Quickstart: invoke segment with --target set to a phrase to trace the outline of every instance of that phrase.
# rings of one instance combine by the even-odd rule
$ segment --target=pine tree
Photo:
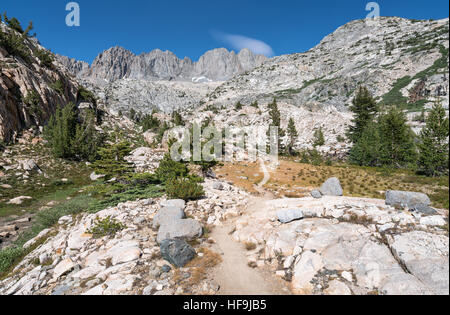
[[[325,143],[325,139],[322,127],[319,127],[321,128],[315,130],[314,135],[314,139],[313,146],[315,147],[319,146],[323,146]]]
[[[397,167],[403,167],[410,163],[415,163],[417,156],[416,147],[414,141],[415,136],[412,130],[408,125],[406,115],[399,108],[391,107],[388,112],[381,115],[378,120],[378,125],[380,136],[381,146],[380,159],[381,164]]]
[[[54,116],[50,120],[47,126],[44,131],[44,135],[47,139],[52,149],[53,153],[56,157],[63,158],[68,158],[72,157],[72,140],[74,137],[76,131],[77,117],[75,106],[73,103],[69,103],[62,109],[58,108]]]
[[[293,148],[298,136],[298,133],[295,126],[295,122],[293,118],[291,117],[288,124],[287,131],[288,136],[289,140],[288,146],[287,148],[288,152],[290,155],[294,155]]]
[[[103,138],[96,132],[95,125],[95,113],[91,110],[84,119],[83,123],[77,125],[76,130],[74,137],[72,141],[72,155],[79,160],[83,160],[94,161],[96,158],[98,149],[101,145]]]
[[[418,164],[419,172],[429,176],[439,176],[444,174],[448,174],[449,168],[449,120],[446,116],[444,109],[439,99],[434,105],[426,121],[426,125],[420,134],[419,153]]]
[[[269,111],[269,115],[271,120],[270,127],[277,127],[278,129],[278,148],[279,152],[283,153],[284,151],[281,140],[285,135],[285,131],[281,128],[281,114],[278,108],[277,102],[274,98],[273,102],[268,105]],[[270,128],[267,133],[268,136],[270,136]]]
[[[91,165],[97,174],[101,174],[106,176],[106,179],[117,178],[124,178],[132,172],[133,168],[131,164],[125,161],[125,157],[129,155],[131,151],[130,143],[126,142],[122,142],[103,148],[98,151],[99,158]]]
[[[235,110],[238,111],[242,110],[243,106],[240,101],[238,102],[237,102],[235,106]]]
[[[366,87],[361,86],[352,102],[352,105],[348,108],[355,114],[353,119],[347,135],[349,139],[352,143],[356,144],[367,126],[372,122],[376,115],[378,110],[377,105],[374,99]]]
[[[351,163],[361,166],[370,166],[375,167],[381,165],[381,140],[379,131],[378,126],[374,123],[370,123],[366,128],[358,142],[352,147],[349,153],[349,159]]]

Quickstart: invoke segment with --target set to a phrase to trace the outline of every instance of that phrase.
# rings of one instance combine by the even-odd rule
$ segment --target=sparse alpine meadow
[[[362,20],[346,23],[307,52],[268,58],[245,49],[236,54],[223,48],[208,52],[196,63],[159,50],[137,55],[119,46],[106,50],[90,64],[51,53],[31,34],[33,23],[24,29],[19,20],[4,13],[0,21],[0,295],[449,295],[449,163],[448,20],[416,20],[382,17],[374,27]],[[238,132],[254,127],[273,142],[258,149],[256,160],[250,151],[253,137]],[[243,137],[213,147],[211,141],[218,135],[221,140],[230,130]],[[192,157],[197,150],[214,155],[215,159],[198,161]],[[213,149],[230,149],[233,155],[229,161]],[[276,164],[267,157],[276,147],[278,155]],[[179,162],[173,154],[188,152]],[[278,131],[278,137],[269,138],[271,129]],[[211,134],[201,134],[208,126]]]

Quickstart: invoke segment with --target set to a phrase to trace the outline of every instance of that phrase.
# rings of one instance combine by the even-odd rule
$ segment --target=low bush
[[[22,248],[18,247],[11,247],[0,251],[0,276],[1,276],[8,271],[11,267],[17,263],[22,259],[24,251]]]
[[[166,183],[168,181],[172,179],[185,178],[189,175],[189,171],[187,166],[185,163],[173,161],[168,153],[161,162],[158,168],[155,173],[157,177],[162,183]]]
[[[186,178],[181,178],[179,179],[173,179],[169,180],[166,184],[166,192],[169,198],[177,199],[181,199],[187,201],[192,200],[196,200],[204,196],[204,191],[202,186],[198,182],[198,180]]]
[[[102,238],[106,236],[109,237],[113,237],[116,233],[121,231],[127,228],[125,225],[119,222],[115,219],[108,216],[107,218],[103,219],[97,218],[95,222],[93,227],[87,231],[88,234],[92,234],[93,238],[98,239],[98,238]]]

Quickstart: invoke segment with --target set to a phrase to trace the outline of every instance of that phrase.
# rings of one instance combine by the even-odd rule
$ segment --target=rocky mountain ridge
[[[218,111],[232,107],[239,101],[246,106],[256,101],[260,104],[266,104],[277,98],[280,102],[309,110],[326,113],[330,106],[344,113],[359,85],[366,85],[380,103],[403,106],[412,112],[419,111],[424,106],[429,108],[438,97],[447,108],[449,100],[448,81],[448,19],[436,21],[426,20],[422,21],[399,18],[382,18],[372,25],[360,20],[350,22],[323,39],[321,43],[307,52],[281,56],[253,63],[254,56],[244,49],[238,56],[219,48],[204,55],[193,68],[189,60],[176,60],[172,53],[159,51],[136,56],[122,48],[112,48],[97,58],[92,67],[76,61],[62,61],[80,78],[89,78],[90,83],[107,107],[117,111],[128,112],[131,108],[144,113],[149,113],[155,108],[168,112],[177,109],[191,109],[201,107],[200,111],[213,108]],[[226,72],[231,78],[222,84],[216,82],[205,83],[206,77],[217,78],[224,75],[227,62],[222,62],[219,68],[209,66],[212,60],[233,60],[239,57],[247,61],[244,67],[233,67],[233,71]],[[172,78],[191,78],[197,76],[193,85],[168,81]],[[91,79],[97,77],[115,81],[105,85]],[[186,75],[184,66],[194,71]],[[149,60],[158,60],[149,64]]]
[[[100,85],[122,79],[153,80],[166,80],[170,81],[175,80],[197,82],[224,81],[237,74],[250,70],[265,61],[266,57],[259,55],[254,55],[249,49],[244,49],[237,54],[233,51],[222,48],[211,50],[202,55],[198,61],[194,63],[190,58],[179,59],[176,55],[169,51],[164,51],[156,49],[148,53],[136,55],[124,48],[115,46],[103,52],[96,57],[91,66],[88,63],[79,61],[62,56],[58,56],[59,60],[78,78],[90,80]]]
[[[240,101],[247,105],[254,101],[267,102],[275,97],[279,99],[297,106],[322,107],[330,105],[342,110],[350,103],[359,85],[366,85],[379,101],[389,105],[405,105],[411,109],[416,109],[439,97],[448,108],[448,59],[449,39],[448,34],[449,20],[430,21],[409,20],[401,18],[381,18],[370,25],[364,20],[353,21],[339,28],[333,33],[324,38],[321,43],[307,52],[276,57],[250,71],[235,77],[225,83],[209,96],[207,105],[215,104],[224,105]]]

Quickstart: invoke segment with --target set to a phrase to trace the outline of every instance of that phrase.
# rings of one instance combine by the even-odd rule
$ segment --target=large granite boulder
[[[386,192],[386,204],[395,207],[407,207],[411,209],[422,206],[430,206],[431,202],[429,198],[426,194],[416,192],[402,191],[395,191],[391,190]]]
[[[202,236],[203,232],[203,228],[201,224],[197,221],[193,219],[185,219],[181,220],[176,220],[169,224],[164,224],[160,226],[157,237],[157,241],[160,245],[165,239],[174,239],[193,240],[198,238]]]
[[[340,182],[338,178],[330,178],[322,185],[320,189],[320,193],[324,196],[343,196],[343,190],[341,186]]]
[[[281,210],[277,212],[277,216],[279,221],[282,223],[287,223],[301,219],[304,217],[303,213],[301,209],[288,209],[286,210]]]
[[[163,225],[170,225],[174,223],[174,221],[180,220],[185,218],[185,214],[182,208],[178,207],[170,206],[171,207],[166,207],[159,210],[155,216],[153,220],[153,228],[156,229]]]

